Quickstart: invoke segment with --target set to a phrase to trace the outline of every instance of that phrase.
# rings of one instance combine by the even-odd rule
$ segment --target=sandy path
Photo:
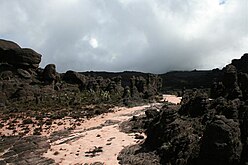
[[[114,113],[110,113],[98,116],[82,123],[81,128],[74,130],[72,134],[68,137],[59,140],[54,142],[50,150],[42,156],[54,159],[57,163],[62,164],[90,163],[97,162],[104,162],[105,164],[114,165],[119,164],[117,159],[118,153],[122,150],[124,146],[135,144],[140,141],[135,139],[135,134],[126,134],[119,131],[118,127],[118,123],[122,122],[127,120],[135,114],[139,115],[143,113],[145,109],[152,105],[141,106],[130,108],[124,108],[116,109]],[[94,150],[97,152],[86,153]]]
[[[52,146],[48,152],[43,155],[45,157],[54,159],[56,163],[61,164],[69,164],[67,165],[90,163],[98,162],[102,162],[108,165],[117,165],[118,163],[117,157],[119,152],[126,146],[135,144],[143,141],[135,139],[135,133],[127,134],[119,131],[119,124],[124,121],[128,120],[130,118],[134,115],[139,115],[143,114],[146,108],[158,105],[154,104],[150,105],[141,106],[130,108],[116,108],[113,113],[104,114],[83,122],[80,126],[73,130],[72,134],[65,138],[57,140],[51,144]],[[182,99],[173,95],[163,95],[163,101],[167,101],[175,104],[179,104]]]

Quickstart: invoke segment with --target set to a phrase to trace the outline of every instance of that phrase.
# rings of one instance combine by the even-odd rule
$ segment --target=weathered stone
[[[208,125],[204,133],[202,140],[202,144],[200,154],[199,164],[207,165],[211,164],[216,165],[230,165],[237,164],[239,163],[242,149],[242,145],[240,139],[240,131],[239,127],[237,123],[230,119],[227,119],[223,116],[216,116],[212,122]]]
[[[28,71],[21,69],[17,69],[17,73],[22,77],[26,79],[28,79],[32,78],[32,77]]]
[[[85,76],[76,72],[72,71],[67,71],[63,77],[62,79],[68,83],[75,84],[85,84]]]
[[[44,80],[51,81],[55,80],[56,76],[56,68],[55,64],[50,64],[46,65],[46,66],[43,72],[43,76]]]
[[[41,60],[41,55],[34,51],[34,50],[26,48],[22,49],[10,49],[2,51],[0,51],[1,62],[5,62],[9,64],[13,65],[16,67],[20,67],[25,69],[28,68],[32,68],[37,69]]]
[[[17,44],[11,41],[0,39],[0,50],[16,49],[18,49],[22,48]]]

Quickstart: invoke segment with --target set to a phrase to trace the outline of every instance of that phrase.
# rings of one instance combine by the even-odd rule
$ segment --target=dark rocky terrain
[[[157,99],[158,91],[161,86],[161,80],[157,75],[134,72],[114,73],[110,76],[99,75],[96,73],[92,74],[92,72],[80,73],[73,71],[68,71],[65,73],[57,73],[55,64],[49,64],[43,69],[39,67],[42,57],[42,55],[31,49],[27,48],[22,48],[14,42],[0,39],[0,44],[0,137],[0,164],[5,164],[9,163],[16,164],[53,164],[54,160],[43,158],[41,155],[50,148],[50,144],[46,141],[51,141],[58,136],[63,136],[59,132],[52,134],[48,137],[38,136],[52,128],[52,124],[54,124],[56,119],[61,119],[68,117],[75,119],[76,123],[70,123],[70,126],[64,131],[69,131],[75,128],[85,118],[87,119],[104,113],[111,112],[114,106],[131,106],[144,103],[153,102]],[[11,133],[6,135],[2,128],[6,128]],[[65,124],[58,121],[57,126]],[[29,127],[32,126],[33,130]]]
[[[161,164],[170,165],[174,164],[181,165],[233,165],[244,165],[248,164],[248,141],[247,124],[248,104],[247,106],[248,72],[247,66],[248,60],[248,54],[244,54],[241,59],[235,59],[228,65],[221,70],[222,74],[212,85],[211,92],[211,100],[208,94],[196,89],[184,93],[182,100],[181,105],[172,105],[166,104],[161,108],[157,110],[150,110],[145,117],[137,119],[136,124],[131,121],[133,129],[138,126],[146,130],[147,138],[143,144],[126,148],[120,153],[119,158],[124,164],[131,164],[133,159],[139,160],[139,164],[146,160],[142,155],[153,154],[160,156],[155,160],[159,160]]]
[[[6,127],[13,132],[12,136],[0,135],[0,164],[55,164],[54,160],[42,157],[42,154],[50,148],[48,141],[55,141],[60,137],[67,136],[69,131],[74,128],[74,124],[67,131],[53,133],[48,137],[40,136],[44,125],[48,128],[54,120],[70,117],[76,120],[79,125],[82,118],[90,118],[111,111],[111,107],[118,105],[132,106],[136,104],[153,102],[159,99],[159,91],[167,91],[176,92],[183,96],[181,104],[177,105],[166,103],[161,107],[146,110],[145,115],[135,116],[127,122],[123,122],[120,127],[123,132],[145,132],[147,137],[137,134],[137,139],[145,139],[144,143],[124,148],[117,158],[121,164],[133,164],[142,165],[146,164],[185,165],[244,165],[248,164],[248,64],[248,54],[244,54],[240,59],[236,59],[221,70],[181,72],[171,72],[158,76],[158,75],[135,72],[112,73],[104,72],[82,72],[68,71],[64,73],[57,73],[55,64],[49,64],[43,69],[38,67],[43,56],[29,48],[22,48],[16,43],[0,39],[0,128]],[[31,136],[28,125],[35,127]],[[22,129],[18,131],[17,127]]]
[[[80,73],[73,71],[68,71],[65,73],[57,73],[55,64],[49,64],[43,69],[38,67],[42,56],[38,53],[31,49],[26,48],[22,48],[12,41],[0,40],[0,102],[1,114],[19,113],[26,112],[30,110],[29,115],[37,117],[38,116],[43,116],[52,109],[55,113],[54,118],[59,118],[66,116],[78,117],[83,116],[91,117],[95,114],[106,112],[110,105],[129,105],[145,101],[153,100],[158,93],[158,90],[161,86],[161,80],[157,75],[134,72],[114,73],[110,76],[106,76],[92,72]],[[100,106],[102,110],[97,110],[98,112],[93,112],[83,106],[91,104],[96,104]],[[62,108],[67,108],[68,111],[61,111]]]

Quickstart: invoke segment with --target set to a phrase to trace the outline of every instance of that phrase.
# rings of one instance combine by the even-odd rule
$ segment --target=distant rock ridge
[[[21,102],[30,101],[34,101],[40,104],[44,98],[54,100],[60,102],[58,98],[61,97],[61,94],[74,95],[70,97],[77,97],[73,100],[82,100],[79,96],[75,96],[75,92],[79,95],[85,95],[87,92],[88,98],[92,97],[92,103],[96,101],[99,102],[105,101],[106,102],[124,103],[126,105],[134,101],[145,99],[153,99],[161,86],[161,79],[156,75],[140,73],[136,73],[132,75],[132,73],[126,73],[122,76],[116,76],[108,78],[104,78],[101,76],[97,76],[84,74],[73,71],[68,71],[65,73],[57,73],[55,64],[49,64],[43,69],[39,67],[42,55],[29,48],[22,48],[17,44],[11,41],[0,39],[0,92],[1,90],[0,99],[0,105],[4,106],[17,101]],[[128,86],[130,90],[130,95],[126,95],[124,100],[124,89]],[[128,79],[124,76],[127,74]],[[53,99],[57,97],[57,100]]]

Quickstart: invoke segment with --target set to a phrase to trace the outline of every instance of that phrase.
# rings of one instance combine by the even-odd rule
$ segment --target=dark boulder
[[[7,63],[13,65],[18,68],[22,68],[26,69],[31,68],[37,69],[41,60],[41,55],[34,51],[34,50],[27,48],[23,48],[25,49],[11,49],[0,51],[0,56],[1,62]]]
[[[242,92],[239,87],[238,84],[238,80],[236,67],[233,65],[227,65],[223,70],[224,73],[223,77],[222,82],[225,88],[225,94],[226,92],[225,97],[227,97],[229,99],[241,98],[242,96]]]
[[[73,71],[67,71],[63,76],[62,80],[66,81],[67,83],[74,84],[85,84],[86,82],[86,77],[83,75],[77,72]]]
[[[155,119],[150,125],[146,132],[147,136],[146,143],[149,148],[155,149],[160,146],[162,146],[163,143],[168,141],[172,138],[180,133],[180,130],[178,121],[175,121],[177,117],[177,108],[173,109],[170,109],[166,106],[164,106],[161,110],[160,118],[155,118]]]
[[[145,146],[153,150],[157,151],[161,159],[161,164],[167,164],[165,165],[176,164],[185,165],[189,164],[193,164],[194,160],[198,157],[199,153],[199,136],[194,132],[196,132],[192,125],[189,121],[180,119],[177,113],[177,107],[179,107],[175,105],[173,106],[164,106],[161,110],[160,116],[153,119],[155,120],[151,123],[146,132],[147,134],[147,138],[145,142]]]
[[[15,49],[21,49],[21,47],[17,44],[11,41],[0,39],[0,50]]]
[[[200,153],[199,165],[200,164],[207,165],[211,164],[212,165],[231,165],[238,164],[240,160],[240,157],[242,149],[242,145],[240,139],[241,134],[240,131],[238,123],[233,121],[233,120],[225,118],[224,116],[216,116],[213,120],[207,127],[203,135],[201,148]]]
[[[207,113],[209,105],[209,99],[207,94],[205,93],[197,92],[197,94],[191,98],[181,106],[180,111],[179,109],[179,114],[182,115],[188,115],[192,117],[198,117],[203,115]]]
[[[233,86],[237,81],[237,71],[235,66],[231,65],[227,65],[223,70],[224,74],[223,79],[222,81],[225,87],[228,88],[233,87]]]
[[[51,83],[56,80],[56,68],[55,64],[50,64],[46,65],[46,66],[43,72],[43,80],[48,83]]]

